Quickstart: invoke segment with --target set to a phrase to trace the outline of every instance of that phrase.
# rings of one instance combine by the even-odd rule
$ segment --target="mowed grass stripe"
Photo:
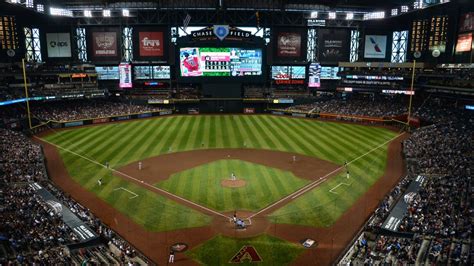
[[[239,116],[239,121],[242,126],[243,131],[246,134],[247,138],[245,141],[248,142],[248,147],[252,148],[256,148],[256,149],[265,147],[265,144],[262,139],[258,137],[257,131],[253,129],[252,125],[249,120],[249,116]]]
[[[276,145],[271,138],[272,134],[271,130],[265,125],[261,125],[259,124],[263,121],[258,121],[256,116],[249,116],[248,118],[251,128],[255,130],[253,136],[258,139],[261,140],[262,144],[262,148],[269,149],[275,149]]]
[[[86,145],[89,144],[91,139],[99,141],[104,134],[107,134],[109,128],[105,127],[103,128],[99,127],[95,130],[91,130],[91,128],[85,128],[84,132],[76,135],[72,134],[72,140],[67,137],[61,138],[54,141],[47,139],[50,141],[68,149],[76,151],[79,153],[89,156],[89,153],[92,151],[89,149],[87,149]],[[56,135],[62,136],[63,131]]]
[[[197,128],[195,132],[193,132],[193,134],[195,137],[193,147],[196,147],[194,148],[199,149],[207,147],[207,143],[205,143],[204,138],[205,130],[204,132],[205,126],[205,118],[202,116],[200,116],[195,118],[198,122],[197,124]]]
[[[307,138],[305,132],[295,127],[293,120],[289,119],[283,124],[283,121],[278,120],[273,117],[270,122],[276,126],[277,126],[279,130],[277,131],[282,132],[288,132],[288,136],[286,136],[292,140],[294,144],[299,146],[301,150],[301,154],[305,154],[310,156],[318,153],[314,151],[314,146],[313,146],[306,140]]]
[[[289,131],[285,129],[273,124],[272,122],[274,117],[270,116],[267,117],[264,117],[263,121],[262,119],[262,124],[267,128],[267,132],[270,133],[276,137],[281,145],[283,151],[291,151],[299,153],[304,153],[300,146],[293,141],[292,138],[294,138],[298,136],[292,134],[287,132]],[[282,129],[285,134],[281,133]],[[273,147],[269,147],[270,149],[274,149]]]
[[[283,141],[285,138],[282,139],[279,135],[276,135],[274,131],[268,124],[269,117],[263,116],[258,116],[256,120],[255,121],[263,128],[259,130],[261,135],[262,134],[267,142],[267,149],[277,150],[281,151],[285,151],[287,150],[286,143]]]
[[[186,141],[184,147],[181,149],[186,150],[191,150],[199,148],[201,146],[196,146],[195,144],[197,137],[197,133],[200,122],[200,120],[198,119],[193,119],[192,118],[193,122],[192,126],[190,126],[190,131],[188,132],[188,136],[186,139]]]
[[[321,141],[324,137],[325,132],[321,130],[321,126],[316,123],[310,126],[310,123],[306,123],[301,119],[296,119],[296,124],[295,128],[298,129],[299,127],[299,132],[304,136],[307,143],[313,147],[312,152],[313,156],[317,156],[321,158],[330,159],[328,155],[334,153],[331,147],[325,144],[325,142]],[[335,162],[336,160],[332,161]],[[335,158],[330,158],[333,159]]]
[[[182,143],[187,141],[187,137],[185,137],[190,135],[188,134],[191,130],[191,128],[192,124],[196,121],[193,119],[189,119],[189,117],[185,117],[185,118],[179,126],[179,128],[175,138],[173,140],[172,144],[173,148],[173,152],[178,151],[184,150],[184,147],[181,146]]]
[[[148,120],[149,123],[147,123],[141,135],[131,141],[129,145],[125,146],[122,151],[115,156],[118,159],[114,163],[115,167],[122,165],[120,164],[140,159],[141,159],[139,155],[143,153],[143,152],[147,147],[147,143],[150,143],[151,136],[154,131],[154,127],[152,125],[154,120]]]
[[[108,161],[112,167],[115,167],[121,152],[122,153],[126,153],[130,147],[134,145],[134,142],[140,134],[139,133],[143,131],[146,127],[146,123],[140,125],[136,125],[133,129],[120,139],[118,142],[116,138],[111,138],[111,142],[106,142],[107,144],[100,152],[96,157],[98,161],[103,163]]]
[[[170,147],[172,152],[176,151],[175,150],[172,144],[176,139],[176,134],[179,130],[186,117],[182,116],[178,117],[172,118],[169,119],[172,119],[172,123],[166,128],[166,132],[163,136],[162,140],[155,148],[153,154],[156,155],[170,152]]]
[[[164,118],[160,119],[152,120],[155,122],[151,125],[154,131],[153,135],[149,137],[145,144],[145,148],[141,154],[140,154],[139,158],[147,158],[151,156],[154,149],[162,139],[163,134],[166,132],[164,129],[167,128],[170,123],[172,123],[172,119],[167,118]]]

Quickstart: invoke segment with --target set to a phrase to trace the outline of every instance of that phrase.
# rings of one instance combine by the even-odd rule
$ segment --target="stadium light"
[[[317,18],[318,16],[318,12],[317,11],[313,11],[313,13],[312,11],[310,17],[313,18]]]
[[[84,10],[84,16],[87,17],[92,17],[92,11],[90,10]]]
[[[336,19],[336,12],[329,12],[328,14],[328,18],[331,19]]]
[[[398,10],[399,9],[395,8],[391,10],[391,16],[397,16],[398,14]]]
[[[38,12],[39,12],[43,13],[44,11],[44,5],[42,4],[37,4],[36,7]]]
[[[385,18],[385,12],[383,11],[379,11],[381,12],[372,12],[364,14],[363,18],[364,20],[381,19]]]
[[[111,17],[111,11],[108,9],[104,9],[103,12],[103,16],[106,17]]]
[[[405,13],[409,11],[409,7],[405,5],[403,6],[401,6],[401,13]]]
[[[54,16],[58,16],[73,17],[73,12],[70,10],[65,9],[61,8],[50,7],[50,15]]]
[[[346,16],[346,20],[350,20],[354,19],[354,13],[352,12],[347,12]]]
[[[130,15],[130,11],[127,9],[122,9],[122,16],[125,17],[129,17]]]

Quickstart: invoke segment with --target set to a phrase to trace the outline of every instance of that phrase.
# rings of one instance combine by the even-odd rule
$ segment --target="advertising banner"
[[[365,42],[364,57],[367,58],[375,58],[382,59],[386,58],[387,36],[383,35],[366,35],[365,38]]]
[[[326,29],[320,28],[318,30],[319,54],[320,64],[336,64],[340,62],[348,61],[349,57],[349,31],[345,29]]]
[[[132,82],[131,65],[129,64],[120,64],[119,67],[119,87],[122,88],[132,88]]]
[[[309,70],[308,87],[316,88],[319,88],[320,86],[321,68],[320,64],[316,63],[312,63],[309,67]]]
[[[465,52],[470,52],[472,48],[472,33],[468,33],[466,34],[459,34],[458,36],[456,48],[456,53]]]
[[[146,31],[148,32],[139,32],[139,55],[142,57],[160,57],[164,55],[164,51],[163,32],[152,32]]]
[[[301,57],[301,55],[302,49],[301,51],[302,38],[301,33],[297,32],[278,32],[277,39],[277,56],[282,57],[286,57],[297,58]]]
[[[64,58],[71,57],[71,45],[70,34],[68,33],[46,33],[47,51],[49,59],[50,58]]]
[[[470,31],[474,31],[474,12],[470,12],[463,15],[460,20],[459,29],[460,32]]]
[[[118,55],[117,32],[92,32],[92,57],[114,57],[118,56]]]

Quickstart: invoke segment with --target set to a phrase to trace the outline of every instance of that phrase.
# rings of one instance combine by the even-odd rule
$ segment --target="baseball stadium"
[[[0,81],[0,261],[1,265],[394,265],[472,265],[472,181],[474,117],[474,2],[467,0],[308,1],[292,0],[219,1],[201,0],[170,1],[10,0],[0,2]]]

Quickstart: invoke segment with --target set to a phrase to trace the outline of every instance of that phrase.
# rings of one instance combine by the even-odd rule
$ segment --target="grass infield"
[[[228,211],[239,210],[256,211],[280,199],[308,183],[310,181],[295,177],[292,173],[239,160],[220,160],[206,164],[175,174],[165,181],[158,182],[157,186],[168,191],[197,203],[219,211]],[[230,179],[231,173],[234,173],[238,179],[242,179],[246,181],[246,185],[239,188],[234,188],[222,187],[221,182],[224,179]]]

